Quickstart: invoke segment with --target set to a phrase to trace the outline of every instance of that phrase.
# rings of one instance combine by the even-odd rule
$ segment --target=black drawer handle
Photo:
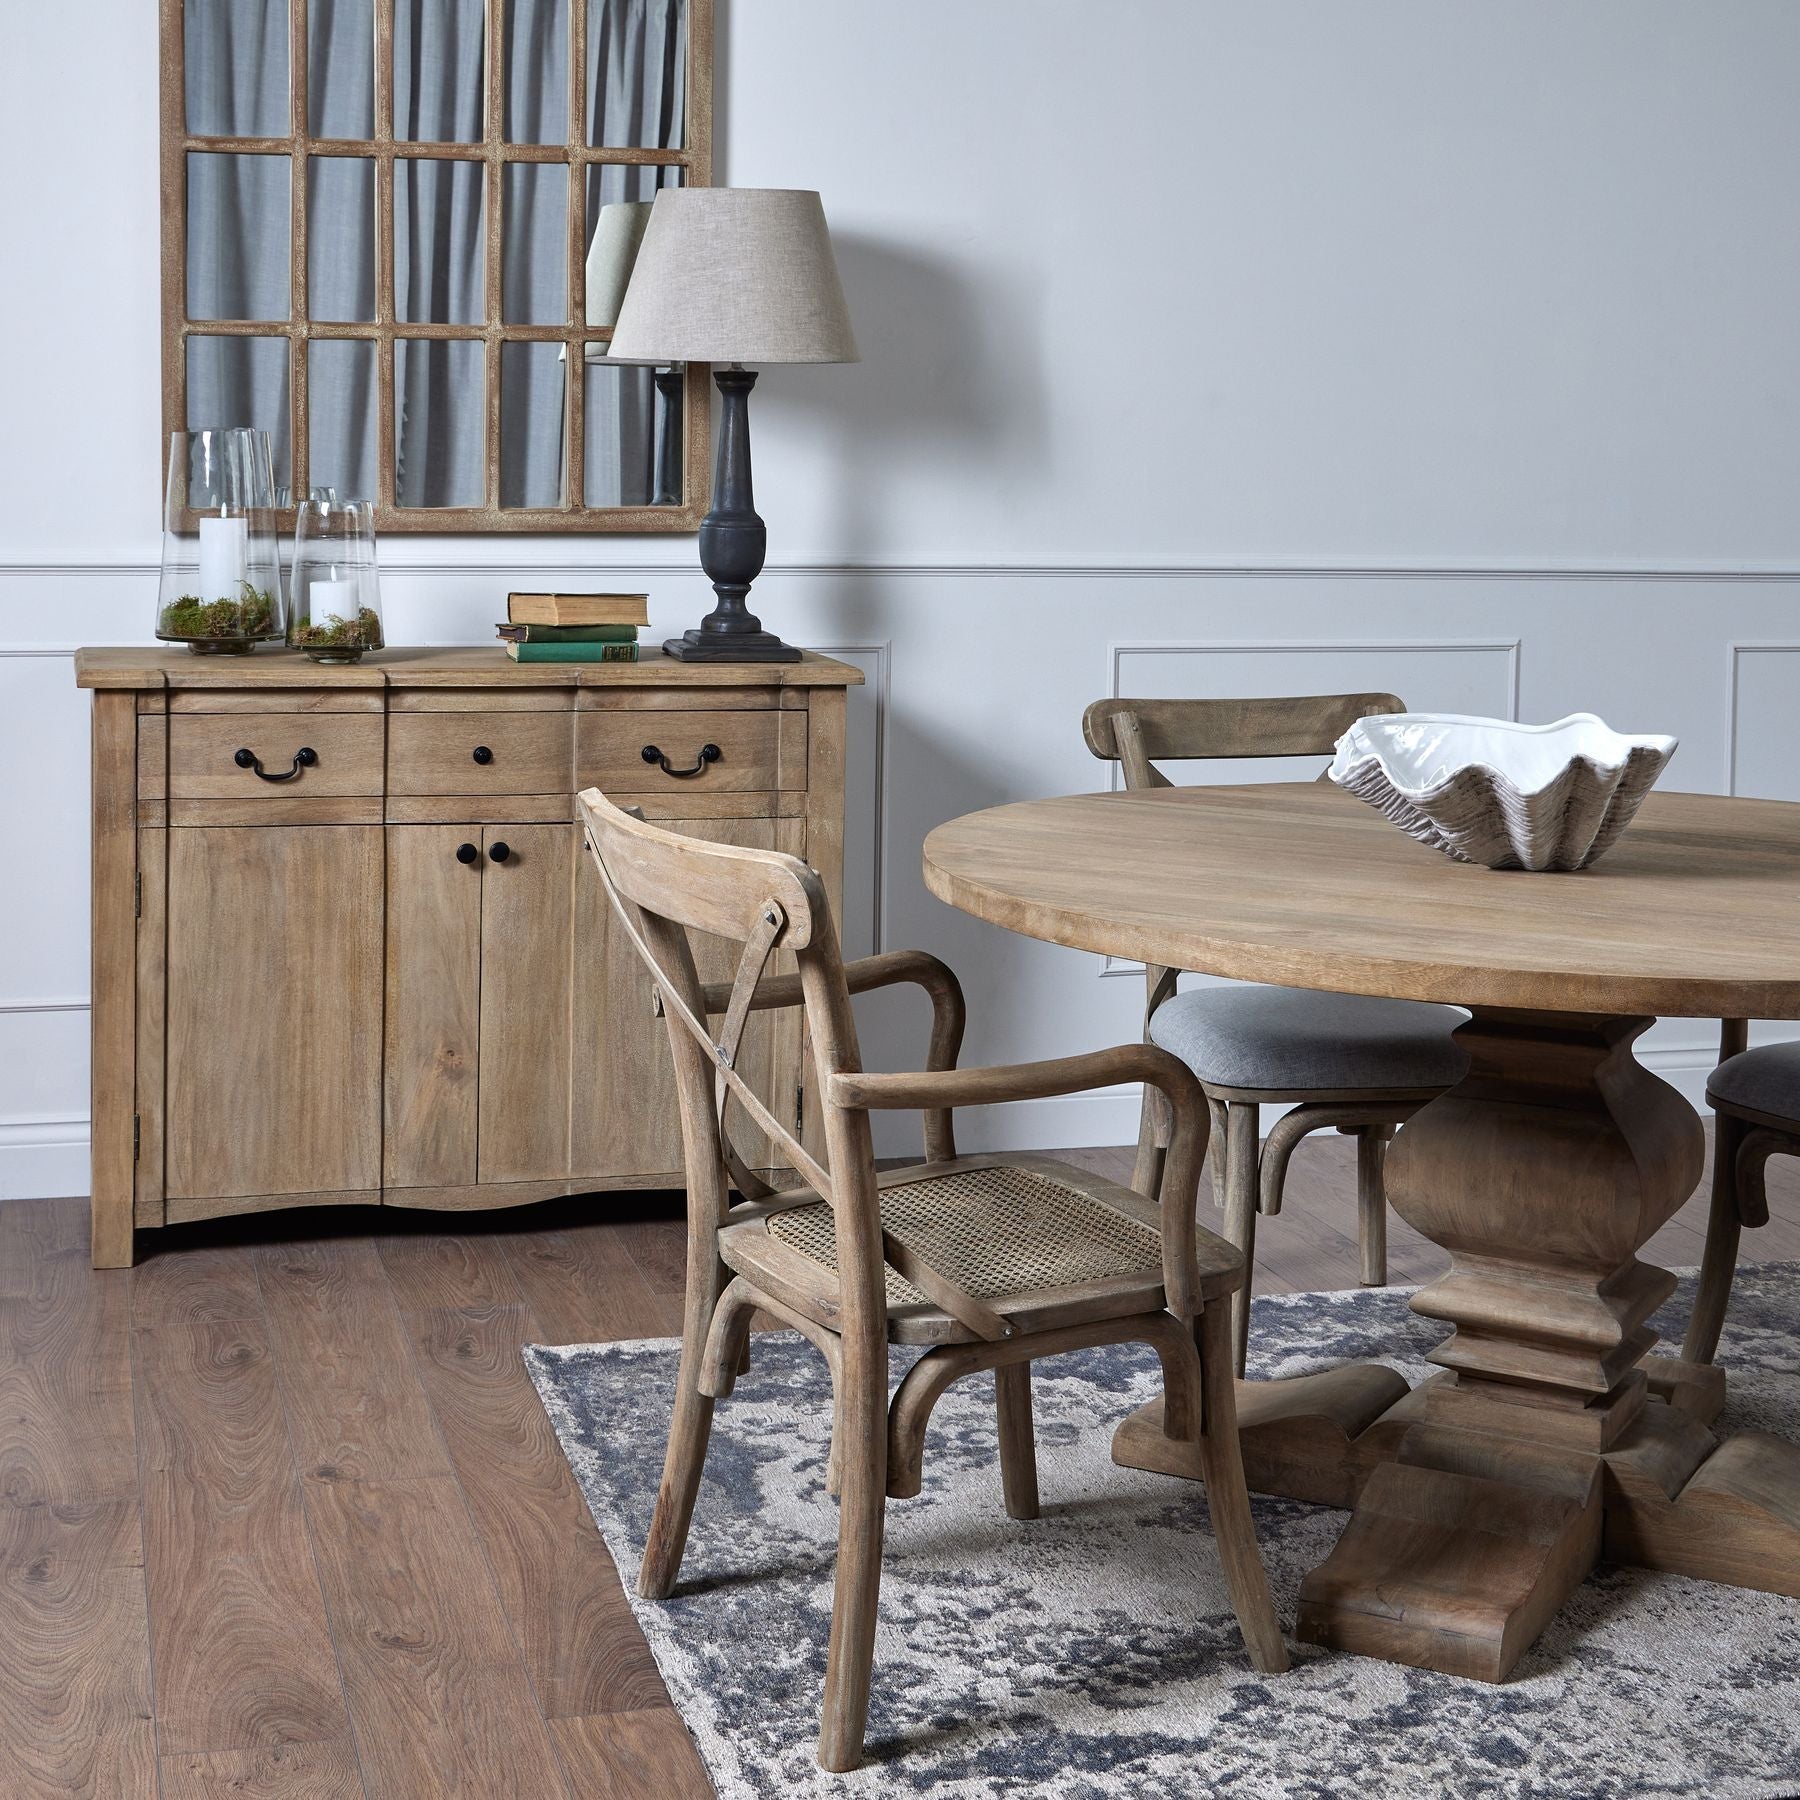
[[[498,864],[503,864],[508,860],[511,854],[510,846],[505,841],[497,841],[490,844],[488,848],[489,859]]]
[[[286,782],[296,779],[303,768],[317,765],[318,759],[316,751],[310,747],[302,747],[296,752],[291,768],[284,773],[271,774],[265,771],[255,753],[247,747],[241,747],[235,752],[234,761],[238,767],[251,770],[262,780],[272,783]]]
[[[457,860],[466,866],[475,863],[478,859],[480,853],[476,845],[471,842],[465,842],[459,845],[455,853]]]
[[[472,752],[472,760],[479,765],[487,765],[492,763],[494,759],[494,753],[490,747],[485,745],[477,745]]]
[[[692,768],[678,769],[672,766],[666,754],[653,744],[644,746],[641,752],[642,759],[647,763],[658,765],[665,774],[678,779],[686,779],[700,775],[707,765],[721,760],[722,752],[717,744],[707,743],[698,750],[698,759]]]

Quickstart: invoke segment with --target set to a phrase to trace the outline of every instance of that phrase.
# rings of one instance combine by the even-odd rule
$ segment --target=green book
[[[497,634],[503,641],[521,643],[633,643],[637,640],[638,627],[631,625],[591,625],[561,626],[534,624],[501,623],[497,627]]]
[[[635,640],[630,642],[508,642],[505,646],[507,655],[515,661],[557,663],[630,662],[638,661],[639,647]]]

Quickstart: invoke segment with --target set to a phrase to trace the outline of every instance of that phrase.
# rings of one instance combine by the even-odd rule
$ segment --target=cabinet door
[[[680,1126],[665,1021],[652,1010],[652,983],[636,951],[620,929],[595,871],[576,833],[580,862],[575,885],[575,954],[571,1130],[572,1174],[683,1180]],[[738,1069],[778,1119],[794,1119],[800,1066],[800,1014],[793,1009],[754,1014],[745,1033]],[[660,827],[710,841],[800,854],[804,839],[804,822],[797,819],[709,819],[685,821],[657,819]],[[742,946],[706,934],[690,933],[701,980],[730,981],[735,974]],[[736,1148],[752,1166],[767,1166],[767,1140],[734,1105],[729,1119]],[[772,972],[792,967],[786,955],[770,958]]]
[[[393,1188],[465,1186],[477,1177],[477,1071],[481,969],[482,860],[479,825],[388,827],[386,1082],[385,1182]],[[477,853],[465,863],[457,853],[466,844]]]
[[[166,1167],[171,1216],[178,1202],[376,1189],[380,1182],[383,834],[377,826],[178,828],[168,832]]]
[[[484,826],[481,910],[478,1171],[482,1183],[562,1177],[569,1172],[571,889],[578,827],[566,824]]]

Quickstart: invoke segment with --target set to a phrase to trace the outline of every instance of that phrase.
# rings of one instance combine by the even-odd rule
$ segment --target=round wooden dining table
[[[991,808],[939,826],[924,843],[924,880],[937,897],[988,922],[1062,945],[1232,978],[1463,1005],[1469,1074],[1402,1124],[1387,1160],[1388,1198],[1403,1218],[1450,1254],[1450,1269],[1416,1293],[1413,1310],[1451,1328],[1431,1357],[1440,1369],[1417,1387],[1370,1363],[1239,1387],[1240,1420],[1251,1487],[1353,1510],[1332,1553],[1300,1587],[1301,1639],[1467,1676],[1501,1681],[1599,1557],[1800,1596],[1800,1447],[1763,1433],[1715,1434],[1726,1382],[1722,1368],[1648,1355],[1657,1338],[1646,1322],[1677,1284],[1636,1253],[1696,1190],[1705,1154],[1702,1122],[1685,1097],[1638,1062],[1632,1045],[1657,1016],[1800,1018],[1800,804],[1656,792],[1603,860],[1577,874],[1502,872],[1452,861],[1327,784],[1170,788],[1050,799]],[[1118,1427],[1112,1453],[1123,1464],[1197,1478],[1193,1448],[1166,1438],[1156,1402]]]

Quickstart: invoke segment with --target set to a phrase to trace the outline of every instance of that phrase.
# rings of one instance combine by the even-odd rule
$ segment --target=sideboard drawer
[[[572,713],[566,709],[551,711],[394,712],[389,719],[388,792],[399,795],[567,794],[570,785]]]
[[[378,713],[289,713],[257,711],[238,714],[170,714],[168,791],[172,799],[268,799],[286,796],[317,798],[381,795],[384,718]]]
[[[801,789],[807,786],[807,713],[799,711],[647,710],[639,714],[626,711],[585,711],[577,714],[576,788],[593,785],[610,794],[685,789],[693,791],[736,792]]]

